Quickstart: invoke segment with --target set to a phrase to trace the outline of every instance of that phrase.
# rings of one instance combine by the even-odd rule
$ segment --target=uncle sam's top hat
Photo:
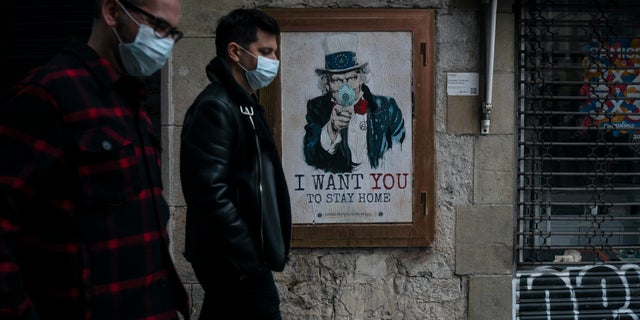
[[[368,63],[359,64],[357,60],[356,51],[358,47],[358,36],[352,33],[335,33],[327,36],[324,41],[323,44],[325,55],[325,68],[323,69],[318,68],[314,71],[319,75],[330,73],[343,73],[365,67]]]

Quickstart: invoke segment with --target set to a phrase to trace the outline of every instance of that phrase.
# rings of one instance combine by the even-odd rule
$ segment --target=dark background
[[[9,87],[25,75],[32,68],[44,63],[73,39],[86,41],[90,33],[93,18],[94,0],[67,0],[63,1],[39,0],[10,0],[3,2],[0,12],[0,28],[3,32],[0,38],[0,58],[3,66],[0,89],[4,94]]]
[[[29,70],[45,63],[53,56],[73,41],[86,42],[89,37],[93,21],[95,0],[9,0],[3,2],[0,8],[0,31],[2,31],[0,38],[0,58],[2,62],[2,71],[0,87],[0,92],[3,96],[11,86],[25,76]],[[160,138],[160,71],[153,76],[147,79],[149,94],[147,104],[148,113],[154,125],[156,135]]]

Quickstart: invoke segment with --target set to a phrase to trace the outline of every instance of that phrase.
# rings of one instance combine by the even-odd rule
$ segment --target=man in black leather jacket
[[[187,206],[187,219],[185,255],[205,291],[200,319],[281,319],[278,293],[271,271],[282,271],[288,259],[291,235],[291,210],[288,191],[276,145],[265,118],[265,110],[258,102],[255,92],[270,83],[278,72],[279,62],[275,54],[279,29],[275,20],[257,9],[238,9],[221,18],[216,31],[217,55],[205,69],[211,82],[196,99],[185,116],[181,145],[181,172],[182,186]]]

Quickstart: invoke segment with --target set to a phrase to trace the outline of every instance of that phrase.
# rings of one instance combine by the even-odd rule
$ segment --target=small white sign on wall
[[[453,96],[477,96],[479,92],[479,73],[447,73],[447,94]]]

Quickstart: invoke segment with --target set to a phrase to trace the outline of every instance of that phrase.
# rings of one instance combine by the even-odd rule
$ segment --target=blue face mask
[[[171,37],[159,38],[155,35],[154,30],[146,25],[137,22],[123,7],[124,11],[131,20],[139,26],[138,32],[134,41],[130,43],[123,43],[117,32],[113,29],[119,42],[119,50],[124,69],[130,76],[150,76],[164,66],[170,55],[175,41]]]
[[[338,103],[342,106],[346,107],[350,106],[354,104],[356,99],[355,94],[355,90],[348,85],[349,84],[344,83],[341,88],[337,91],[336,98]]]
[[[257,90],[267,86],[274,80],[277,75],[279,67],[279,61],[261,56],[256,56],[251,53],[244,48],[239,47],[244,51],[257,59],[257,66],[255,70],[249,71],[238,62],[238,64],[245,72],[245,77],[248,83],[252,89]]]

